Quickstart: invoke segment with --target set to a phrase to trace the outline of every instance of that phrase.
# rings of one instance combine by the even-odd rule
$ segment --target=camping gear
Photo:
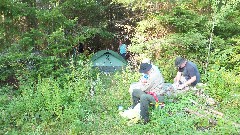
[[[130,108],[127,110],[126,110],[119,112],[120,116],[129,120],[127,123],[128,126],[131,126],[139,122],[140,120],[140,103],[138,103],[134,108]]]
[[[132,109],[124,110],[123,112],[119,112],[120,116],[122,116],[124,118],[131,119],[136,118],[140,119],[140,103],[139,103]]]
[[[121,106],[118,106],[118,110],[121,111],[124,109],[123,106],[119,105]]]
[[[100,68],[98,69],[104,72],[113,72],[118,70],[122,70],[127,64],[126,60],[120,55],[118,53],[111,50],[102,50],[97,52],[92,56],[91,60],[93,65],[93,67],[98,68]]]

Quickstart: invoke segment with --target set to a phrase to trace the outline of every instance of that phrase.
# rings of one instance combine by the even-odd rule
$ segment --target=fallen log
[[[218,115],[219,116],[223,117],[224,115],[224,114],[215,110],[211,109],[208,110],[211,111],[213,113]]]
[[[208,110],[210,111],[204,111],[204,110],[202,111],[206,114],[210,114],[214,113],[215,114],[221,118],[228,123],[230,123],[234,125],[236,127],[240,128],[240,124],[229,120],[223,117],[224,115],[224,114],[218,111],[211,109]],[[189,113],[194,114],[199,117],[201,117],[208,118],[209,121],[213,120],[209,118],[207,116],[200,113],[196,111],[189,109],[190,108],[185,108],[184,110]],[[197,105],[198,105],[202,106],[199,104],[195,101],[190,99],[191,102]]]
[[[210,124],[212,125],[216,125],[217,123],[217,121],[215,119],[209,118],[207,116],[200,113],[196,111],[192,110],[188,108],[185,108],[184,110],[189,113],[194,114],[199,117],[202,118],[207,118]]]
[[[189,113],[197,115],[199,117],[205,117],[205,116],[196,111],[190,110],[192,109],[184,108],[185,111]]]
[[[205,108],[209,111],[204,111],[204,112],[209,114],[212,113],[217,115],[221,117],[225,116],[224,115],[224,114],[220,112],[213,109],[207,108]],[[203,105],[202,105],[191,99],[189,99],[193,104],[201,106],[203,109]]]
[[[213,123],[211,121],[213,120],[207,117],[207,116],[200,113],[196,111],[192,110],[188,108],[185,108],[184,110],[189,113],[194,114],[199,117],[208,118],[209,122]],[[229,120],[225,119],[222,119],[228,123],[230,123],[234,125],[234,126],[239,128],[240,126],[240,124],[239,123],[233,122]],[[215,120],[214,122],[216,122]]]

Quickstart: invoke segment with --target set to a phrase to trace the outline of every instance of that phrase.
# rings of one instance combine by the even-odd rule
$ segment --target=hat
[[[185,61],[185,59],[181,57],[177,57],[175,60],[175,66],[178,67]]]
[[[146,63],[150,64],[151,62],[149,58],[144,58],[142,61],[142,63]]]
[[[139,71],[141,73],[145,73],[151,69],[152,67],[152,65],[147,63],[141,63]]]

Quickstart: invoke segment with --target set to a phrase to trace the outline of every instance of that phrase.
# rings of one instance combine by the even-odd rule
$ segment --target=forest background
[[[0,134],[240,134],[240,47],[240,0],[167,0],[79,0],[2,0],[0,4],[0,73]],[[201,82],[207,84],[201,92],[215,100],[213,105],[208,104],[205,97],[200,96],[193,91],[166,101],[166,107],[161,110],[151,110],[151,122],[146,125],[139,124],[128,126],[127,121],[119,116],[117,108],[120,104],[126,108],[131,104],[128,86],[139,78],[138,65],[143,57],[149,57],[161,70],[166,81],[171,83],[176,73],[173,60],[178,56],[182,56],[196,63],[201,73]],[[119,38],[128,39],[129,63],[125,71],[110,74],[111,77],[91,68],[90,58],[94,52],[104,49],[109,49],[117,51]],[[83,53],[77,54],[74,48],[80,44],[84,44]],[[208,110],[215,110],[221,116]],[[193,98],[198,104],[193,105]],[[94,88],[94,94],[90,93]]]

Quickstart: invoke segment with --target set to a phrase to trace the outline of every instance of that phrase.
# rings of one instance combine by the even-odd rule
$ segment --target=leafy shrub
[[[91,79],[96,78],[89,71],[92,69],[84,63],[80,63],[76,69],[72,69],[71,74],[66,73],[62,75],[61,79],[55,79],[51,77],[47,78],[41,78],[39,75],[37,83],[30,78],[20,86],[21,95],[18,95],[14,100],[9,103],[8,107],[4,108],[2,114],[3,116],[0,121],[5,124],[6,127],[2,130],[7,131],[9,126],[18,129],[29,129],[31,125],[30,122],[34,125],[39,124],[45,126],[49,124],[55,126],[54,121],[58,121],[60,123],[70,123],[78,119],[84,120],[87,113],[92,112],[87,107],[91,104],[96,104],[94,100],[88,102],[84,102],[90,97],[88,90],[90,89]]]
[[[224,68],[220,67],[216,65],[214,67],[213,65],[207,75],[207,80],[208,78],[207,85],[207,90],[212,97],[219,101],[224,101],[222,100],[228,97],[229,97],[230,93],[234,92],[235,90],[239,88],[239,82],[237,77],[233,77],[235,76],[234,73],[229,72]]]
[[[179,32],[185,33],[193,31],[199,31],[203,32],[208,30],[207,29],[204,25],[206,24],[208,20],[207,17],[202,14],[202,15],[193,10],[189,9],[187,8],[189,7],[180,6],[176,6],[171,13],[173,15],[169,16],[168,17],[170,18],[165,19],[168,23],[174,27],[175,27],[176,31]]]

